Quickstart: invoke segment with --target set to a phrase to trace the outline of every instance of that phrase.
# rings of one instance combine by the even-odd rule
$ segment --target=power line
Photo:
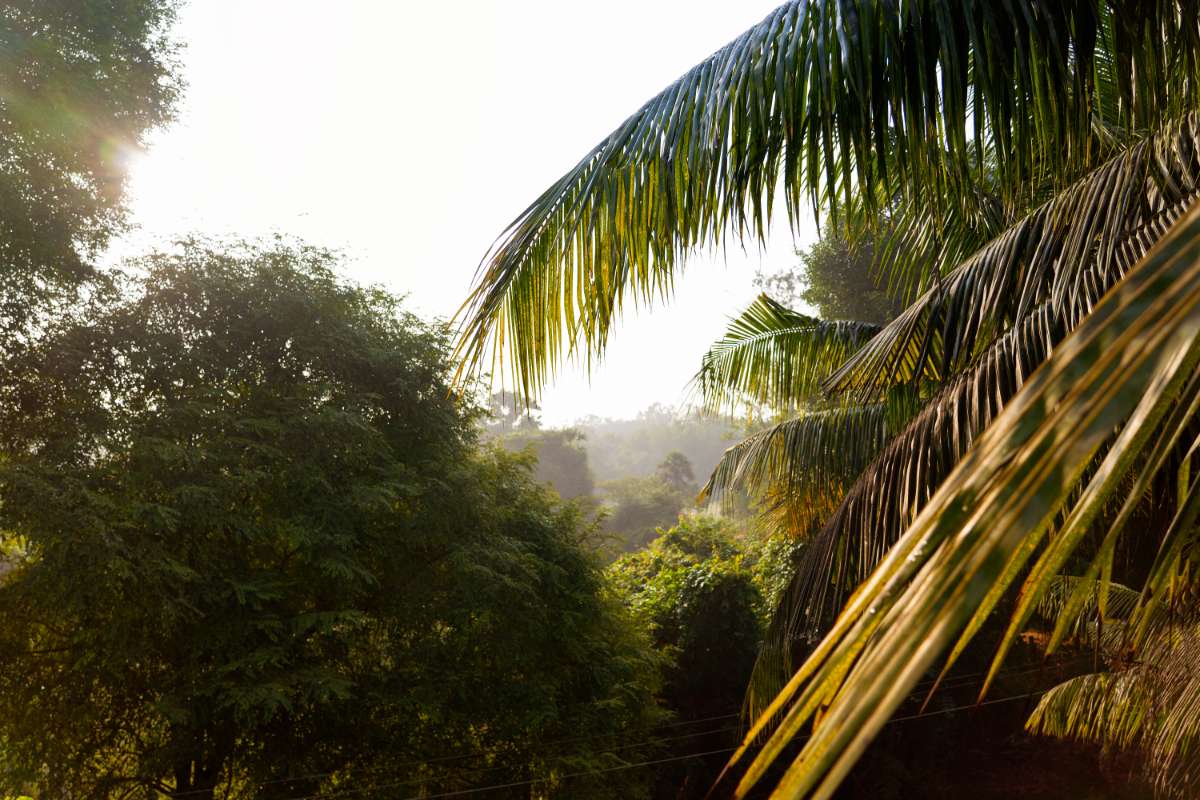
[[[411,797],[405,800],[436,800],[440,798],[460,797],[508,788],[513,788],[608,773],[732,752],[738,747],[720,749],[634,763],[543,778],[532,779]],[[1025,699],[1041,695],[1043,690],[928,712],[893,718],[883,725],[892,724]],[[288,800],[327,800],[331,798],[346,797],[391,788],[399,788],[412,782],[400,782],[388,784],[381,784],[366,788],[345,790],[339,792],[314,794],[292,798]]]
[[[595,755],[605,755],[640,747],[648,747],[668,742],[725,732],[732,732],[738,730],[739,725],[726,725],[717,728],[673,736],[656,736],[651,739],[619,745],[600,751]],[[376,773],[385,769],[394,770],[412,766],[423,766],[433,763],[440,763],[483,755],[489,755],[493,751],[481,750],[472,752],[447,756],[435,759],[419,760],[387,765],[364,771],[364,774]],[[263,781],[256,784],[256,788],[333,776],[338,771],[331,771]],[[666,724],[652,729],[673,728],[732,718],[741,716],[740,711],[735,713]],[[514,768],[514,764],[500,764],[487,767],[465,768],[456,773],[441,777],[458,777]],[[572,737],[540,743],[540,746],[615,737],[621,734],[600,734],[591,736]],[[177,798],[207,793],[209,788],[170,793],[170,797]],[[392,787],[425,782],[428,777],[387,784]],[[577,756],[589,755],[584,752],[557,755],[558,761]]]
[[[734,730],[740,726],[732,725],[704,731],[674,736],[657,736],[647,740],[615,746],[593,754],[597,756],[609,755],[621,751]],[[376,774],[384,770],[392,771],[408,767],[447,763],[492,754],[491,750],[477,750],[434,758],[385,765],[363,771],[364,775]],[[995,677],[1010,677],[1039,671],[1052,667],[1060,667],[1091,656],[1083,655],[1050,663],[1044,662],[1038,665],[1000,670]],[[656,726],[651,730],[664,730],[735,718],[743,715],[740,711],[696,719],[677,721]],[[987,701],[892,719],[888,724],[942,714],[1011,700],[1016,698],[1003,698],[998,701]],[[938,692],[962,688],[989,673],[984,671],[948,678],[937,687]],[[511,764],[499,764],[486,767],[467,768],[439,777],[443,779],[476,776],[518,766]],[[256,784],[256,788],[334,776],[339,770],[264,781]],[[621,734],[611,733],[569,737],[538,743],[543,748],[556,745],[616,737]],[[915,700],[936,682],[936,678],[920,682],[905,699]],[[425,782],[429,778],[419,778],[378,785],[372,788],[396,788]],[[208,788],[170,794],[173,799],[208,793]],[[590,754],[581,752],[561,754],[554,758],[560,761]],[[618,767],[622,769],[663,762],[655,761]],[[334,797],[339,795],[310,795],[314,798]],[[309,800],[305,797],[291,800]],[[606,768],[606,772],[619,768]],[[542,782],[553,779],[538,779]],[[694,755],[679,758],[698,757]]]
[[[737,747],[730,747],[721,749],[628,764],[605,768],[569,773],[551,778],[541,778],[439,793],[428,795],[415,796],[405,800],[433,800],[440,798],[457,797],[508,788],[533,785],[550,781],[608,773],[659,764],[696,758],[712,755],[733,752]],[[310,795],[292,798],[287,800],[325,800],[329,798],[342,797],[396,787],[405,784],[383,784],[367,788],[347,790],[341,792]]]

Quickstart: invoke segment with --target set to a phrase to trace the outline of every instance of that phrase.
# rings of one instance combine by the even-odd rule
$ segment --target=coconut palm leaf
[[[1155,129],[1163,120],[1195,106],[1200,23],[1191,2],[1152,0],[1147,3],[953,0],[920,0],[910,3],[792,0],[700,64],[640,108],[514,219],[485,257],[463,310],[458,352],[468,369],[483,367],[489,351],[527,394],[538,391],[565,353],[598,354],[624,305],[665,297],[685,256],[698,247],[719,246],[727,237],[764,239],[777,186],[794,224],[805,200],[839,202],[862,196],[874,208],[894,201],[898,186],[935,214],[990,176],[1008,204],[1024,208],[1030,182],[1049,175],[1069,178],[1092,166],[1108,140],[1096,133],[1096,110],[1111,107],[1116,124],[1129,131]],[[1104,64],[1116,85],[1115,98],[1100,98],[1097,76]]]
[[[748,693],[750,710],[757,713],[796,668],[791,656],[826,630],[846,600],[881,561],[978,436],[1106,289],[1120,278],[1182,211],[1184,203],[1200,195],[1200,163],[1193,158],[1166,170],[1188,178],[1177,182],[1169,203],[1152,182],[1135,235],[1124,237],[1114,253],[1094,248],[1072,263],[1074,284],[1087,289],[1064,302],[1048,296],[972,357],[965,370],[946,363],[930,364],[929,353],[938,350],[952,320],[975,320],[948,332],[949,337],[984,337],[983,311],[965,311],[970,303],[996,304],[1013,286],[997,286],[971,297],[994,274],[1015,274],[1024,268],[1019,250],[1005,244],[1012,241],[1029,242],[1027,219],[985,248],[989,258],[971,260],[952,274],[941,294],[921,310],[918,303],[846,363],[852,365],[899,327],[923,313],[945,316],[940,324],[894,348],[901,356],[897,371],[909,378],[922,371],[927,381],[946,369],[960,369],[863,472],[806,548],[772,621]],[[1190,116],[1174,134],[1186,144],[1165,149],[1178,155],[1191,146],[1198,119]],[[1070,240],[1063,226],[1042,223],[1037,226],[1048,234],[1032,252],[1048,252],[1046,241]],[[1103,176],[1114,173],[1110,163],[1091,179],[1095,187],[1112,186]],[[972,635],[998,597],[992,597],[964,636]],[[1139,156],[1129,161],[1145,165],[1149,142],[1134,147]],[[1020,632],[1014,621],[1010,642]],[[1026,607],[1022,625],[1034,609]],[[1049,579],[1055,572],[1048,570],[1039,574]],[[1088,234],[1077,231],[1073,238],[1086,238]],[[876,364],[866,369],[887,369]]]
[[[1044,302],[1050,302],[1068,327],[1078,322],[1200,194],[1200,114],[1192,112],[1157,135],[1140,141],[1040,207],[993,240],[939,281],[835,372],[827,382],[828,391],[869,396],[899,381],[938,380],[963,370],[991,338],[1014,326]]]
[[[854,479],[886,443],[899,415],[905,413],[894,403],[892,408],[882,404],[810,411],[756,433],[725,451],[697,500],[721,502],[740,492],[756,497],[766,497],[770,509],[790,506],[793,510],[782,517],[791,520],[786,529],[798,532],[808,522],[822,518]]]
[[[1139,460],[1154,461],[1150,448],[1162,439],[1153,436],[1193,374],[1200,351],[1200,208],[1194,208],[1096,307],[1027,382],[980,437],[865,584],[854,595],[829,633],[754,726],[731,763],[738,764],[777,715],[783,717],[742,778],[737,795],[744,796],[821,707],[821,720],[776,789],[776,797],[828,797],[882,725],[927,669],[961,634],[983,601],[1011,576],[1007,568],[1029,540],[1037,540],[1073,495],[1081,498],[1069,513],[1086,515],[1092,504]],[[1076,489],[1098,449],[1108,443],[1107,453],[1081,493]]]
[[[845,601],[879,564],[983,430],[997,416],[1027,378],[1066,334],[1065,328],[1052,319],[1052,309],[1047,304],[993,344],[976,365],[940,389],[853,482],[842,501],[815,535],[797,566],[766,636],[771,654],[791,652],[791,643],[815,639],[828,628]],[[795,665],[770,657],[756,668],[751,693],[762,697],[762,686],[778,686],[782,676],[773,673],[782,667],[789,675]]]
[[[827,631],[847,600],[885,557],[977,437],[999,413],[1033,370],[1065,335],[1063,327],[1053,325],[1048,304],[995,342],[973,368],[940,389],[860,474],[804,550],[772,616],[747,692],[747,711],[755,718],[766,708],[798,666],[793,659]]]
[[[1059,575],[1054,578],[1045,594],[1039,599],[1036,608],[1039,615],[1056,622],[1066,617],[1066,625],[1075,633],[1083,632],[1086,626],[1100,614],[1109,622],[1126,620],[1135,612],[1140,599],[1140,592],[1112,581],[1106,582],[1081,576]],[[1089,598],[1082,606],[1075,607],[1069,602],[1078,593]],[[1102,603],[1101,594],[1105,595]]]
[[[1121,749],[1139,749],[1145,754],[1141,762],[1160,797],[1194,798],[1200,788],[1200,777],[1194,769],[1200,754],[1200,679],[1195,666],[1200,655],[1200,630],[1193,620],[1160,627],[1140,651],[1137,660],[1114,664],[1112,671],[1079,676],[1055,687],[1045,694],[1025,724],[1030,732],[1057,737],[1083,740]]]
[[[794,312],[763,293],[739,316],[731,321],[723,338],[712,345],[702,359],[701,367],[693,381],[700,393],[704,407],[713,413],[741,403],[769,406],[775,413],[797,408],[846,357],[878,332],[881,326],[853,321],[824,321]]]
[[[1028,731],[1060,738],[1072,738],[1124,748],[1133,746],[1142,736],[1155,701],[1139,668],[1115,673],[1106,672],[1081,675],[1053,688],[1042,697],[1026,724]]]

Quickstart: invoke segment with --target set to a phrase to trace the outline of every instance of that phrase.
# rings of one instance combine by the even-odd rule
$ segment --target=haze
[[[409,296],[411,307],[426,316],[451,317],[466,296],[480,258],[508,222],[617,124],[678,75],[767,14],[776,0],[728,2],[685,0],[528,0],[431,3],[361,0],[336,5],[302,0],[210,0],[185,6],[174,34],[187,44],[182,56],[188,87],[179,120],[157,136],[132,171],[131,198],[136,230],[115,251],[134,253],[188,231],[248,235],[284,233],[346,252],[350,278],[379,283]],[[754,295],[754,269],[776,270],[794,262],[792,235],[779,218],[767,248],[703,255],[692,262],[672,304],[625,318],[599,367],[568,366],[544,395],[543,419],[561,425],[587,415],[629,417],[654,402],[679,405],[702,352]],[[816,236],[810,223],[797,236],[801,245]]]

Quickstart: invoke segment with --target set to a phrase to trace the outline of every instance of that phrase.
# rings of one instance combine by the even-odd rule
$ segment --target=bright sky
[[[465,0],[453,3],[412,0],[191,0],[179,22],[188,92],[177,123],[153,139],[151,152],[135,165],[131,186],[134,220],[141,228],[118,249],[136,251],[189,232],[252,236],[281,232],[346,252],[348,276],[408,294],[411,308],[428,317],[451,317],[467,294],[478,262],[496,235],[534,198],[647,99],[770,11],[778,0]],[[599,367],[569,366],[545,395],[542,418],[553,425],[588,415],[628,417],[654,402],[679,403],[706,347],[754,296],[754,269],[778,270],[795,262],[791,235],[782,219],[766,252],[735,250],[693,260],[669,305],[626,317]],[[797,238],[802,245],[815,236],[809,223]]]

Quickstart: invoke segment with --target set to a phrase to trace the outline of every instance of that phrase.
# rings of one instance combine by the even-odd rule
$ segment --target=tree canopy
[[[637,760],[637,747],[613,755],[541,744],[570,736],[622,736],[656,722],[657,663],[625,615],[603,592],[598,562],[579,545],[589,531],[578,513],[532,482],[527,462],[475,442],[476,413],[449,393],[445,332],[418,321],[385,292],[356,288],[336,278],[330,253],[285,243],[220,247],[193,240],[172,253],[150,256],[0,364],[0,520],[9,568],[0,583],[0,791],[119,798],[135,787],[189,797],[293,797],[352,782],[359,787],[405,785],[413,792],[537,778]],[[573,797],[618,785],[635,797],[644,773],[625,771],[605,784],[573,781]],[[484,753],[482,759],[442,763],[447,754]]]
[[[4,85],[0,113],[0,258],[4,264],[0,277],[5,316],[19,318],[46,281],[73,281],[85,274],[90,260],[124,224],[124,184],[128,166],[151,132],[171,120],[182,88],[171,31],[177,0],[15,0],[0,7],[0,85]]]
[[[886,265],[887,233],[881,230],[860,233],[852,240],[831,220],[826,220],[821,237],[809,247],[797,251],[800,262],[795,268],[756,277],[756,283],[775,300],[788,307],[810,306],[824,320],[850,320],[879,325],[887,324],[906,308],[895,290],[888,290]]]

